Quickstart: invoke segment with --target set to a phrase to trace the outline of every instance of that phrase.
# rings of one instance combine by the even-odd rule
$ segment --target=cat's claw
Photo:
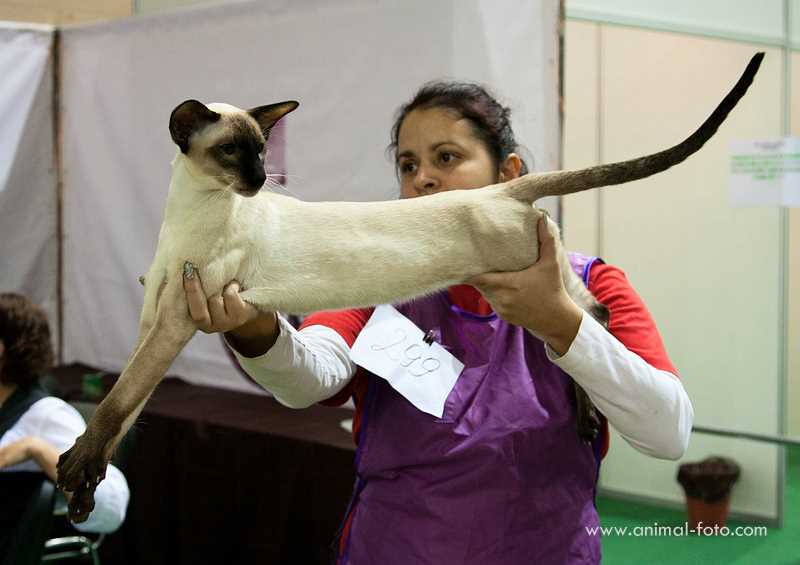
[[[86,521],[93,510],[95,506],[94,495],[94,488],[89,489],[81,489],[73,494],[68,506],[69,519],[74,523],[80,523]]]

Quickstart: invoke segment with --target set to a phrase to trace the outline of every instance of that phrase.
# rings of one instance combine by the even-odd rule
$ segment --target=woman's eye
[[[453,153],[444,152],[440,154],[439,158],[441,162],[447,164],[452,162],[456,157]]]
[[[400,171],[402,174],[406,174],[413,173],[416,169],[416,165],[412,162],[405,162],[400,164]]]
[[[227,155],[231,155],[235,153],[236,151],[236,145],[232,143],[228,143],[220,145],[220,149]]]

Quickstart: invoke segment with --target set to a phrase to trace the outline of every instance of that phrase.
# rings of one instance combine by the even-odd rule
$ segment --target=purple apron
[[[575,401],[571,378],[547,360],[543,344],[522,328],[505,323],[494,314],[482,317],[462,310],[451,303],[446,291],[396,307],[424,331],[433,330],[437,340],[466,365],[447,399],[441,420],[417,409],[383,379],[370,376],[356,458],[357,484],[353,499],[351,524],[338,563],[342,565],[461,565],[507,565],[600,563],[600,535],[589,535],[584,528],[600,526],[594,502],[598,465],[597,454],[579,439],[575,427]],[[587,281],[588,271],[595,258],[569,254],[573,269]]]

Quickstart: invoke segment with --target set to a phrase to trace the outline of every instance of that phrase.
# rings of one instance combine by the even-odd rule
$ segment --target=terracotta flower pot
[[[677,479],[684,489],[686,496],[687,509],[689,528],[695,530],[698,526],[705,527],[724,526],[728,517],[731,487],[738,480],[740,473],[740,466],[731,460],[721,457],[710,457],[700,462],[682,464],[679,468]]]
[[[689,529],[696,530],[699,524],[702,528],[718,526],[721,527],[725,526],[729,512],[730,495],[722,499],[715,502],[706,502],[699,498],[687,496],[686,500]]]

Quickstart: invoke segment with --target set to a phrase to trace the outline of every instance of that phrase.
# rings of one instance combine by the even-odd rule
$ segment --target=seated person
[[[9,500],[2,488],[12,488],[13,481],[2,481],[3,477],[15,472],[43,472],[51,481],[56,482],[56,467],[59,455],[71,447],[78,436],[84,432],[85,424],[79,413],[70,405],[58,398],[48,395],[38,381],[51,365],[53,358],[49,327],[45,313],[22,295],[0,292],[0,500]],[[105,479],[99,485],[95,494],[95,508],[85,522],[73,526],[81,532],[108,533],[117,530],[124,520],[129,499],[128,485],[124,476],[115,466],[109,465]],[[0,507],[0,557],[3,552],[3,537],[23,511],[3,503]]]

